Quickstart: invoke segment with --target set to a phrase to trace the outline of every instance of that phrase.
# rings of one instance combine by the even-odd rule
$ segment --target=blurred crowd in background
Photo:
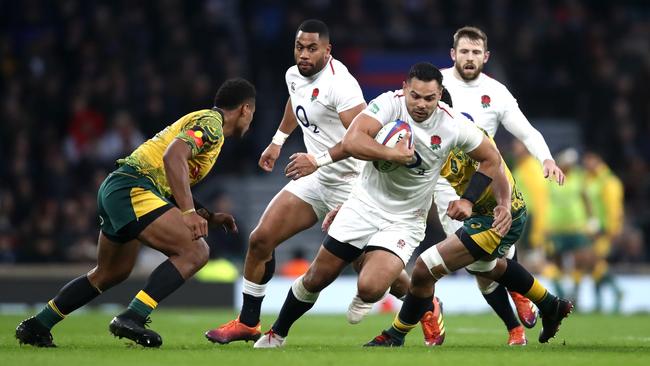
[[[288,1],[257,0],[147,1],[0,1],[0,263],[93,262],[98,231],[96,211],[96,190],[117,159],[127,155],[139,144],[187,112],[210,107],[216,89],[227,77],[244,76],[258,87],[258,108],[250,134],[241,142],[226,143],[216,167],[205,184],[217,184],[220,176],[261,174],[256,161],[276,128],[287,97],[283,73],[293,64],[292,51],[295,30],[303,20],[314,16],[329,23],[334,55],[355,71],[355,59],[365,52],[448,52],[455,29],[465,25],[477,25],[486,31],[492,56],[485,70],[507,85],[529,119],[556,118],[575,121],[579,134],[578,155],[587,148],[600,156],[624,185],[625,220],[621,238],[609,257],[617,263],[649,262],[650,223],[650,109],[650,9],[644,1],[619,1],[535,0],[531,1],[409,0],[320,0]],[[233,238],[216,233],[212,235],[213,255],[243,259],[248,232]],[[228,205],[228,198],[217,195],[212,206]],[[505,157],[514,157],[509,146],[500,146]]]

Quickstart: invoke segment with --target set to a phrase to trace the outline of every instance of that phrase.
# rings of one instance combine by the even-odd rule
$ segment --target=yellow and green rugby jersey
[[[117,161],[120,166],[126,164],[134,168],[152,181],[161,194],[168,197],[172,194],[164,169],[163,156],[167,148],[175,138],[183,140],[191,149],[191,157],[188,161],[190,185],[194,185],[206,176],[213,166],[220,152],[224,142],[223,129],[223,114],[217,109],[207,110],[194,111],[184,116],[138,147],[132,154],[125,158]]]
[[[468,185],[471,178],[478,168],[478,162],[475,161],[464,152],[459,149],[455,148],[450,153],[447,160],[441,169],[440,176],[446,179],[454,189],[459,196],[463,194]],[[473,207],[473,215],[490,216],[494,215],[493,210],[497,204],[492,189],[491,184],[475,203]],[[525,202],[521,193],[517,188],[513,177],[509,169],[502,159],[506,176],[511,186],[512,195],[511,200],[512,201],[511,210],[513,213],[525,207]],[[494,141],[490,138],[491,141],[494,145]]]

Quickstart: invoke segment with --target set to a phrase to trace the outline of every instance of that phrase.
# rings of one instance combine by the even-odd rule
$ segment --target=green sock
[[[39,322],[49,330],[51,328],[66,317],[62,314],[61,314],[52,300],[51,299],[48,303],[35,317]]]
[[[157,306],[157,302],[150,297],[146,292],[140,291],[128,306],[127,311],[138,316],[142,320],[146,319]]]

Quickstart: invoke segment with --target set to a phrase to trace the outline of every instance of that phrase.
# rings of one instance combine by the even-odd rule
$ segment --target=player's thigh
[[[169,257],[183,255],[194,251],[202,245],[203,240],[193,240],[192,234],[189,228],[183,222],[181,211],[174,207],[161,214],[141,231],[138,237],[144,244],[163,253]]]
[[[446,268],[451,272],[453,272],[470,264],[476,261],[476,260],[457,235],[452,235],[435,245],[436,249]],[[428,249],[420,256],[424,259],[430,250],[433,251],[433,247]]]
[[[95,286],[101,290],[105,289],[116,283],[120,282],[127,278],[134,266],[138,256],[140,244],[137,240],[133,240],[123,243],[112,241],[100,232],[98,241],[97,256],[97,266],[89,272],[89,278],[91,282]]]
[[[373,247],[371,250],[365,253],[365,259],[358,278],[358,287],[360,292],[366,291],[375,295],[379,295],[384,293],[389,289],[391,285],[400,275],[404,267],[404,263],[402,259],[394,253],[383,248]]]
[[[251,236],[251,241],[261,240],[270,242],[277,245],[300,232],[314,225],[319,220],[311,205],[294,194],[288,191],[283,189],[271,201],[262,215],[258,224]]]

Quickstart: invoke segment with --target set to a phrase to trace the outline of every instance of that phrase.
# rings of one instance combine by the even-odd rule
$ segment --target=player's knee
[[[310,268],[302,277],[302,286],[309,291],[314,293],[322,291],[326,287],[327,280],[323,274],[318,273]]]
[[[477,285],[482,294],[487,295],[492,293],[499,285],[498,283],[490,279],[478,275],[474,278],[476,278]]]
[[[201,268],[206,264],[209,259],[209,248],[205,240],[200,240],[194,241],[192,246],[188,250],[184,251],[183,255],[193,270],[197,270]]]
[[[275,242],[270,239],[273,234],[265,230],[258,227],[251,234],[249,238],[249,254],[260,260],[269,261],[276,246]]]
[[[131,268],[125,266],[123,267],[117,266],[114,268],[110,268],[96,267],[88,273],[88,279],[92,285],[101,291],[105,291],[119,284],[127,279],[131,272]]]
[[[360,279],[358,283],[358,296],[365,302],[369,303],[373,303],[381,300],[386,293],[387,289],[382,284],[375,281],[368,280],[364,280]]]
[[[419,256],[416,262],[416,268],[418,268],[418,278],[415,280],[426,280],[427,276],[425,273],[428,272],[428,276],[433,278],[435,282],[450,273],[448,268],[440,254],[437,245],[435,245],[428,249]],[[412,283],[414,282],[412,277]],[[426,272],[423,270],[426,269]]]
[[[417,259],[411,275],[411,283],[414,287],[418,287],[430,285],[431,283],[435,281],[429,269],[419,256]]]

